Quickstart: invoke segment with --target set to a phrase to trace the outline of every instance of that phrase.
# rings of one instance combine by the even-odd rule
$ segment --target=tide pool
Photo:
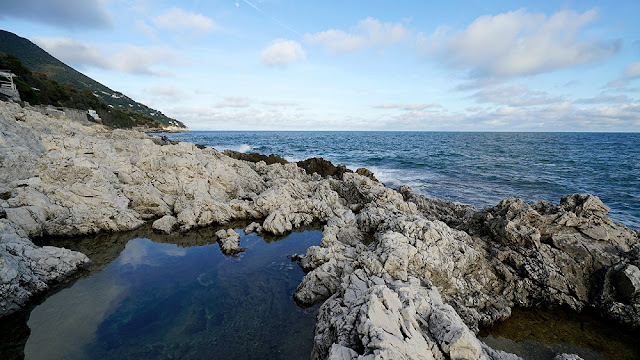
[[[213,236],[213,230],[200,229],[190,234],[165,236],[151,233],[146,237],[139,232],[118,235],[101,235],[96,238],[59,240],[68,246],[87,253],[95,263],[89,274],[49,297],[31,310],[26,323],[28,329],[23,351],[25,359],[201,359],[205,358],[228,359],[308,359],[312,348],[316,308],[301,309],[294,303],[292,295],[305,273],[288,256],[297,253],[304,253],[309,246],[319,244],[322,234],[319,230],[293,233],[285,238],[264,239],[256,234],[245,235],[240,229],[241,244],[246,250],[235,257],[223,256]],[[8,354],[13,358],[22,358],[19,345]]]

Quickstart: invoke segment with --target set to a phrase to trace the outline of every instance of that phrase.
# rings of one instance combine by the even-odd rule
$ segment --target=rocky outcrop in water
[[[240,245],[240,235],[232,229],[227,229],[225,230],[218,230],[215,234],[218,239],[219,244],[222,251],[225,255],[235,255],[245,250]]]
[[[279,156],[273,154],[267,155],[256,153],[248,153],[248,154],[227,149],[222,152],[226,155],[234,159],[247,161],[255,163],[262,161],[269,165],[277,163],[284,164],[288,163],[287,160]]]
[[[28,238],[44,235],[69,235],[132,230],[151,220],[159,235],[242,219],[256,219],[245,231],[279,235],[316,222],[325,223],[322,244],[311,248],[298,261],[308,272],[295,294],[295,300],[304,306],[321,302],[312,359],[353,359],[358,358],[509,359],[515,356],[491,349],[474,336],[478,328],[509,316],[512,306],[568,306],[577,310],[592,307],[627,326],[640,327],[640,244],[638,232],[615,223],[606,216],[608,208],[592,195],[570,195],[556,205],[545,203],[529,205],[517,199],[506,199],[496,206],[479,211],[474,208],[426,198],[405,187],[396,191],[357,173],[343,172],[337,178],[327,177],[321,168],[302,168],[294,163],[247,162],[233,159],[213,149],[182,143],[158,145],[144,133],[85,126],[64,118],[54,119],[14,104],[0,103],[0,287],[0,315],[14,311],[30,297],[89,261],[83,254],[62,249],[34,246]],[[228,225],[211,237],[230,255],[240,250],[235,233]]]
[[[304,160],[296,162],[298,166],[304,169],[307,174],[311,175],[315,173],[323,177],[333,177],[337,179],[342,179],[343,174],[352,171],[343,165],[336,166],[329,161],[322,158],[315,157]]]

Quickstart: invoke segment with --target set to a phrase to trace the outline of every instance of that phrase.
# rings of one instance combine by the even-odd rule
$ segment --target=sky
[[[0,28],[29,39],[60,60],[109,87],[181,121],[194,130],[371,130],[434,131],[640,131],[640,27],[637,23],[640,1],[401,1],[184,0],[3,0]]]

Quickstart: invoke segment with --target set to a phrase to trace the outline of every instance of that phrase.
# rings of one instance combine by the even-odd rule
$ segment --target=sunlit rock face
[[[81,253],[35,247],[28,238],[43,235],[71,235],[135,229],[148,220],[158,232],[168,233],[241,219],[262,220],[250,226],[252,231],[280,235],[313,222],[325,223],[322,245],[311,247],[299,262],[308,272],[294,296],[302,306],[323,302],[318,319],[313,358],[513,358],[481,344],[475,335],[479,325],[487,325],[509,316],[512,306],[563,305],[579,310],[590,305],[623,324],[640,327],[639,234],[607,218],[608,209],[596,196],[575,194],[563,198],[558,206],[545,203],[530,205],[516,199],[507,199],[485,210],[424,198],[405,186],[396,191],[357,173],[343,173],[339,179],[308,173],[294,163],[255,163],[233,159],[213,149],[186,143],[157,143],[144,133],[83,125],[64,118],[54,119],[14,104],[0,103],[0,278],[1,282],[0,315],[12,312],[38,291],[88,261]],[[234,235],[224,230],[215,236],[228,253],[241,251]]]

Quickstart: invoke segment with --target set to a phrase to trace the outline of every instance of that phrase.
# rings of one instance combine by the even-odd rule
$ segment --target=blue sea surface
[[[322,157],[337,164],[343,164],[354,170],[359,167],[365,167],[373,171],[376,177],[388,186],[395,187],[405,184],[413,187],[416,192],[430,197],[474,206],[478,208],[495,205],[504,198],[518,197],[529,203],[546,201],[557,204],[562,196],[574,193],[590,193],[598,196],[611,210],[609,214],[612,219],[632,228],[640,229],[640,133],[477,133],[455,132],[302,132],[192,131],[175,134],[164,134],[172,139],[210,146],[219,150],[230,149],[243,152],[256,152],[268,155],[272,153],[296,161],[312,157]]]

